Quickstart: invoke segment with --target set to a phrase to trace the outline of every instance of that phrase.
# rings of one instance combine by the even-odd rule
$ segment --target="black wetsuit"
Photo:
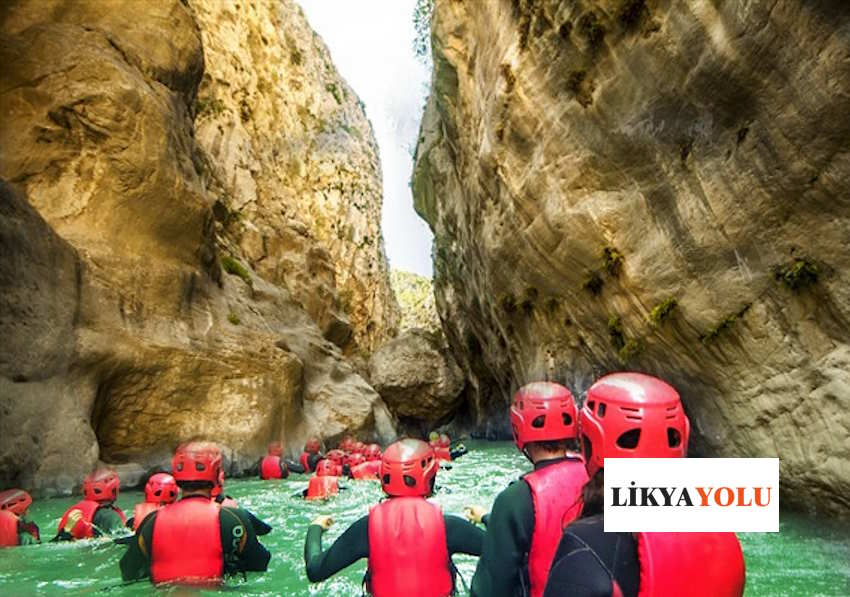
[[[221,542],[224,554],[224,573],[228,575],[249,571],[266,571],[271,555],[258,540],[249,513],[243,509],[222,507],[219,516]],[[155,519],[158,512],[154,512],[144,520],[120,561],[120,567],[123,580],[128,581],[140,580],[149,576],[151,563],[150,548],[153,544],[153,534]],[[244,542],[231,540],[235,536],[245,536]],[[209,499],[202,496],[193,496],[184,499]],[[241,549],[236,548],[234,544],[242,545]]]
[[[283,463],[287,466],[289,471],[296,473],[306,473],[311,471],[315,471],[317,463],[325,457],[320,454],[312,454],[308,456],[308,462],[310,467],[310,471],[306,471],[299,461],[287,460]]]
[[[356,521],[326,550],[322,550],[322,527],[318,525],[309,525],[305,542],[304,555],[307,575],[311,582],[318,582],[326,579],[362,558],[369,558],[368,514]],[[484,532],[460,517],[444,514],[447,548],[450,556],[455,553],[480,555]]]
[[[618,583],[624,597],[634,597],[638,594],[640,574],[636,540],[631,533],[605,533],[602,514],[580,519],[569,525],[565,531],[553,561],[543,597],[610,597],[612,588],[612,578]]]
[[[263,536],[269,533],[274,528],[269,525],[257,517],[251,512],[245,509],[239,509],[245,513],[248,517],[255,532],[258,536]],[[231,496],[227,496],[223,494],[219,494],[214,499],[218,504],[222,504],[227,499],[235,501]]]
[[[96,510],[92,518],[92,533],[94,537],[100,537],[105,533],[111,535],[119,535],[125,532],[125,524],[117,512],[107,505],[103,505]],[[63,530],[59,530],[51,542],[64,541],[72,541],[76,539],[71,533]]]

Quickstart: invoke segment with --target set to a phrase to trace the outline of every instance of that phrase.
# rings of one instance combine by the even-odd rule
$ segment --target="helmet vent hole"
[[[195,470],[200,472],[205,470],[205,466],[204,464],[199,462],[195,462]]]
[[[668,444],[670,448],[675,448],[680,446],[682,440],[680,432],[676,429],[672,428],[668,428],[667,431]]]
[[[592,400],[587,402],[587,406],[590,411],[593,411],[596,403],[594,402],[596,401]]]
[[[539,415],[532,420],[531,425],[534,429],[535,428],[539,429],[544,427],[545,423],[545,415]]]
[[[592,456],[592,444],[590,440],[587,435],[582,434],[582,440],[583,446],[585,459],[589,461]]]
[[[641,430],[636,428],[621,434],[616,441],[617,446],[624,449],[635,449],[639,442]]]
[[[102,492],[103,491],[99,488],[95,487],[93,490],[95,494],[101,494]]]
[[[154,492],[154,495],[158,497],[161,496],[163,490],[159,489]]]
[[[390,475],[388,474],[384,474],[382,479],[382,483],[386,485],[388,485],[390,482]]]
[[[562,421],[564,426],[571,426],[573,422],[573,420],[569,413],[564,412],[563,414],[562,412]]]
[[[403,475],[403,480],[406,486],[411,488],[415,487],[417,483],[415,478],[409,475]]]
[[[426,460],[424,459],[422,459],[420,463],[421,467],[424,468],[425,468],[426,464]]]
[[[597,414],[600,418],[604,417],[606,412],[606,408],[607,408],[605,403],[600,403],[597,410]]]

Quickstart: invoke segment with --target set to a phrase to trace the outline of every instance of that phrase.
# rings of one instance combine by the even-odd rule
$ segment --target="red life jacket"
[[[578,517],[582,508],[581,491],[588,479],[584,461],[568,459],[558,463],[548,465],[523,476],[531,491],[534,510],[534,528],[528,555],[528,572],[530,584],[530,596],[535,597],[542,596],[551,565],[565,526]]]
[[[102,508],[109,508],[116,512],[120,517],[122,522],[126,523],[126,517],[122,511],[113,504],[104,504],[90,500],[83,500],[67,509],[59,523],[58,530],[63,529],[69,516],[70,512],[76,509],[81,511],[82,515],[80,519],[70,531],[71,535],[76,539],[90,538],[94,536],[93,523],[93,519],[96,512]]]
[[[352,478],[360,480],[379,480],[380,475],[381,461],[368,461],[355,466],[351,470]]]
[[[191,497],[166,506],[158,511],[154,520],[151,554],[151,581],[157,584],[171,582],[194,585],[211,585],[220,583],[223,579],[224,567],[223,551],[220,534],[220,507],[213,500]]]
[[[280,463],[280,457],[268,455],[262,459],[260,467],[260,475],[261,479],[280,479],[283,477]]]
[[[19,546],[18,524],[19,518],[14,514],[6,510],[0,510],[0,547]]]
[[[302,452],[299,458],[299,461],[303,468],[305,472],[312,472],[312,469],[310,465],[309,460],[310,454],[306,452]]]
[[[368,522],[369,552],[369,577],[368,590],[376,597],[390,597],[403,595],[407,597],[444,597],[452,594],[454,586],[446,540],[445,522],[440,508],[420,497],[394,497],[375,506],[370,511]]]
[[[336,477],[328,476],[314,476],[310,478],[305,498],[309,500],[320,499],[325,499],[338,494],[339,490],[338,481]]]
[[[438,446],[440,447],[434,447],[435,456],[439,459],[445,461],[451,461],[450,448],[448,447]]]
[[[142,522],[150,513],[160,509],[160,504],[149,502],[143,502],[138,504],[134,507],[133,520],[133,529],[134,531],[138,529]]]
[[[639,533],[637,537],[640,572],[640,586],[638,597],[660,597],[670,595],[687,595],[691,597],[739,597],[743,594],[745,582],[745,564],[740,544],[734,533],[684,533]]]

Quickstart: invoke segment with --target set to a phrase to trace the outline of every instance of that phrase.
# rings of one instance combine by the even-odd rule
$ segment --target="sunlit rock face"
[[[680,390],[695,430],[691,453],[725,456],[780,456],[785,503],[847,513],[850,509],[850,252],[848,121],[850,102],[850,7],[839,1],[668,2],[618,1],[533,2],[522,0],[474,3],[437,0],[434,27],[434,80],[419,139],[413,183],[417,209],[435,231],[434,267],[437,302],[449,341],[471,384],[469,409],[479,430],[501,433],[510,390],[535,378],[563,380],[579,395],[603,372],[621,369],[642,370],[666,378]]]
[[[294,454],[310,434],[329,439],[350,431],[388,440],[394,433],[392,416],[343,351],[356,355],[392,333],[394,311],[379,237],[369,246],[354,247],[364,236],[376,237],[380,198],[374,142],[360,108],[293,4],[268,1],[243,14],[218,14],[219,2],[128,3],[117,11],[111,3],[69,1],[7,3],[0,20],[0,177],[11,185],[2,191],[0,322],[0,482],[48,491],[68,491],[98,461],[146,465],[164,462],[179,441],[202,438],[219,442],[233,471],[254,463],[271,439],[283,439]],[[259,77],[276,70],[270,62],[293,52],[286,35],[299,39],[305,80],[321,76],[310,92],[295,92],[288,79],[266,81],[258,96]],[[230,55],[205,28],[220,30],[230,44],[247,37],[276,50],[253,65],[245,55]],[[297,175],[276,179],[273,158],[303,160]],[[298,136],[288,119],[302,104],[315,121]],[[331,221],[351,232],[351,240],[326,238]],[[345,124],[360,126],[361,141],[346,143]],[[369,307],[384,316],[371,330],[362,314]],[[273,110],[288,103],[294,107],[288,117]],[[347,209],[355,194],[364,210]],[[329,89],[334,82],[342,95],[338,104]],[[232,111],[250,99],[253,111]],[[255,79],[234,74],[254,69]]]

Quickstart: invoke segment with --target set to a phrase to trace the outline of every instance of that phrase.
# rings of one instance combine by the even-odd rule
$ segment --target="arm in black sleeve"
[[[514,595],[521,582],[521,575],[525,573],[524,567],[534,528],[534,511],[530,489],[524,481],[519,481],[512,484],[497,497],[489,517],[487,531],[483,542],[482,551],[471,586],[471,595],[481,597],[508,597]]]
[[[241,509],[247,516],[256,535],[261,536],[267,535],[273,528],[268,524],[249,511],[244,509]]]
[[[286,463],[289,471],[292,472],[302,474],[306,472],[303,466],[299,463],[291,460],[287,460]]]
[[[250,514],[241,508],[221,508],[220,516],[221,540],[225,555],[226,572],[231,573],[245,571],[266,571],[271,555],[258,540],[251,523]]]
[[[289,474],[289,468],[287,462],[281,458],[280,462],[281,478],[285,479],[288,478]]]
[[[307,576],[311,582],[318,582],[326,579],[360,559],[368,557],[369,553],[368,524],[368,515],[357,520],[326,550],[322,550],[321,540],[323,528],[318,525],[310,525],[307,532],[304,554]]]
[[[449,515],[444,515],[448,550],[450,555],[456,553],[463,553],[478,556],[481,554],[482,545],[485,534],[483,530],[480,529],[468,521],[457,516]]]
[[[145,518],[132,540],[128,544],[127,550],[120,560],[119,565],[123,581],[134,581],[142,579],[148,576],[149,572],[149,555],[148,550],[152,544],[152,540],[153,522],[156,516],[156,512]]]

